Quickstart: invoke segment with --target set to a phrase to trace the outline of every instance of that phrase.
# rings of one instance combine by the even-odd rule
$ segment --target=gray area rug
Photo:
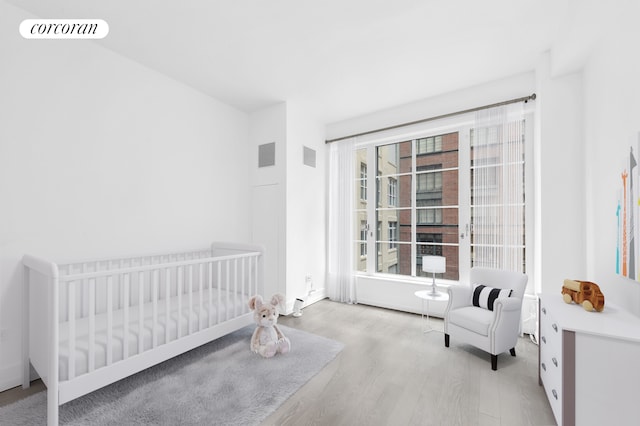
[[[291,341],[292,349],[290,353],[266,359],[249,351],[250,338],[255,327],[252,325],[125,379],[68,403],[60,406],[60,423],[66,425],[143,425],[256,425],[266,418],[303,385],[315,375],[343,349],[343,344],[329,339],[280,325],[283,332]],[[41,392],[0,409],[0,425],[46,425],[46,392]]]

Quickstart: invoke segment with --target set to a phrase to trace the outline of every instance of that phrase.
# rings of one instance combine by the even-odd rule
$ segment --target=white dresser
[[[544,293],[540,296],[539,315],[539,382],[543,385],[558,424],[563,426],[578,425],[640,425],[640,319],[605,300],[605,309],[601,312],[587,312],[580,305],[564,303],[559,289],[557,294]]]

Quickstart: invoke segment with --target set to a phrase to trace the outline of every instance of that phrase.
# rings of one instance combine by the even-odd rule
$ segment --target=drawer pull
[[[544,308],[541,309],[542,313],[546,315],[547,311],[546,313],[546,308],[542,307]]]
[[[545,363],[541,363],[541,368],[545,371],[546,371],[546,367]]]
[[[541,337],[542,342],[546,344],[546,337],[544,336]]]
[[[556,333],[557,331],[558,333],[558,326],[554,323],[553,325],[552,323],[552,327]]]
[[[552,359],[553,364],[557,367],[558,367],[558,362],[556,358],[554,356]]]
[[[557,401],[558,397],[557,393],[555,389],[552,389],[552,393],[555,399],[556,399]]]

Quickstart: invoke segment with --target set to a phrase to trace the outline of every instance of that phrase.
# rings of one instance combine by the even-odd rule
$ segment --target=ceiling
[[[323,122],[330,123],[516,74],[533,70],[539,58],[565,32],[570,0],[317,0],[182,0],[178,1],[136,0],[57,0],[9,0],[13,4],[41,18],[86,18],[103,19],[109,23],[110,31],[106,38],[96,42],[111,50],[184,83],[225,103],[247,112],[281,101],[295,101],[307,106]]]

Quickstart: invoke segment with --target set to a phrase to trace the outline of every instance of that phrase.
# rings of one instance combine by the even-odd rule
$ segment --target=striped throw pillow
[[[506,289],[494,288],[490,287],[480,284],[475,284],[472,296],[472,302],[473,306],[479,307],[493,311],[494,305],[495,300],[499,297],[511,297],[512,289]]]

